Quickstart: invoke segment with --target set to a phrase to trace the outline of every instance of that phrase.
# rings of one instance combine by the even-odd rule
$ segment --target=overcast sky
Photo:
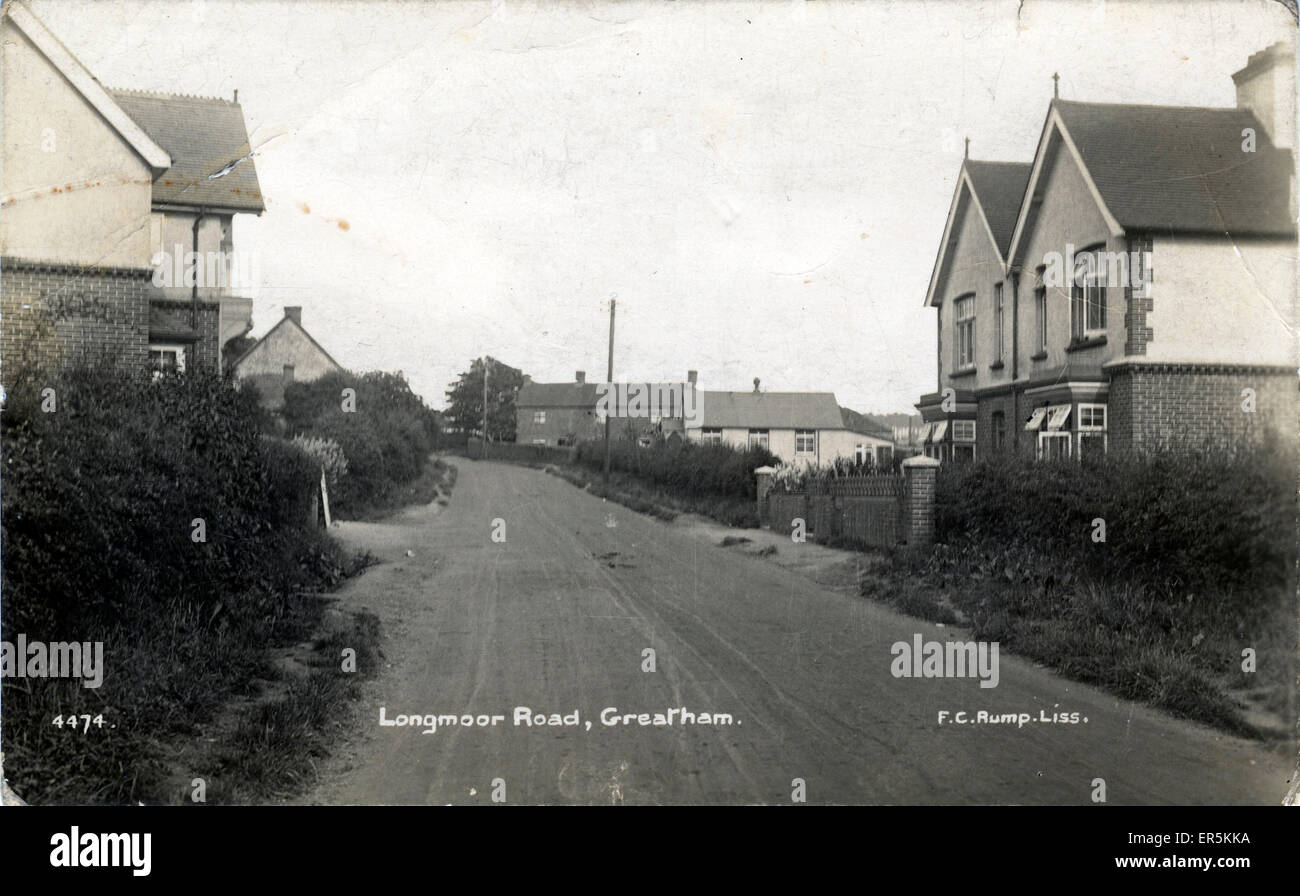
[[[1063,98],[1103,102],[1233,105],[1232,71],[1296,25],[1282,6],[1271,2],[1007,2],[716,3],[87,2],[34,0],[28,4],[106,86],[228,97],[238,87],[268,210],[236,219],[235,249],[258,254],[254,335],[278,322],[284,305],[302,305],[306,327],[345,367],[401,371],[432,406],[442,407],[446,385],[476,357],[489,353],[542,381],[569,381],[577,368],[604,379],[609,296],[617,295],[616,380],[680,380],[693,368],[706,388],[785,390],[833,390],[841,404],[863,411],[905,411],[935,384],[934,312],[922,306],[967,134],[974,159],[1031,161],[1058,70]]]

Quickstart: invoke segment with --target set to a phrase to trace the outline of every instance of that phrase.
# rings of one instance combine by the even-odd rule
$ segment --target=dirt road
[[[449,506],[415,509],[383,524],[344,524],[340,532],[351,547],[368,548],[384,561],[348,586],[340,598],[381,616],[388,667],[373,683],[363,731],[340,752],[307,802],[363,804],[525,803],[785,803],[801,793],[809,803],[1090,804],[1102,785],[1109,804],[1280,803],[1291,771],[1285,756],[1112,697],[1002,653],[997,687],[981,688],[977,679],[896,678],[890,674],[894,641],[965,639],[965,632],[918,621],[810,581],[808,575],[717,545],[694,528],[644,517],[539,471],[489,462],[459,461],[460,475]],[[563,722],[577,717],[578,725],[516,725],[516,707]],[[973,723],[979,712],[1017,715],[1013,724]],[[421,715],[419,727],[380,724],[381,706],[387,719]],[[424,734],[424,716],[458,716]],[[654,671],[645,671],[647,647],[654,651]],[[802,549],[786,540],[782,558]],[[654,725],[656,712],[673,725]]]

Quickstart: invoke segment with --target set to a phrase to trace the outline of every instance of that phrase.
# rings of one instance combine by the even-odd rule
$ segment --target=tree
[[[487,377],[488,435],[489,441],[514,441],[516,434],[515,398],[523,384],[523,372],[488,356],[486,360]],[[458,380],[450,385],[446,393],[447,400],[446,417],[457,428],[466,432],[481,433],[483,426],[484,374],[485,361],[477,358],[471,363],[469,371],[460,374]]]

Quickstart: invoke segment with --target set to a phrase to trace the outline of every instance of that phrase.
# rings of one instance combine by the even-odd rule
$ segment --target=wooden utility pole
[[[611,416],[610,409],[607,404],[604,436],[605,448],[602,484],[607,491],[611,462],[610,434]],[[615,319],[615,299],[610,298],[610,314],[607,373],[606,382],[612,384],[613,380],[613,362]]]
[[[482,459],[486,459],[487,453],[488,427],[488,358],[485,356],[483,362],[483,427],[482,450]]]

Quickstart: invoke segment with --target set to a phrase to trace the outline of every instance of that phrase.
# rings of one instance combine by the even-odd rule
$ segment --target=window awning
[[[919,431],[917,435],[917,440],[918,444],[929,444],[930,434],[933,427],[933,423],[925,423]]]
[[[941,443],[944,439],[948,426],[948,421],[944,420],[935,423],[930,439],[931,443]]]
[[[1035,431],[1040,428],[1048,411],[1047,407],[1039,407],[1034,409],[1032,416],[1026,423],[1024,427],[1025,431]]]
[[[1056,431],[1061,429],[1068,419],[1071,409],[1071,405],[1061,405],[1053,406],[1048,409],[1050,413],[1046,428],[1050,431]]]

